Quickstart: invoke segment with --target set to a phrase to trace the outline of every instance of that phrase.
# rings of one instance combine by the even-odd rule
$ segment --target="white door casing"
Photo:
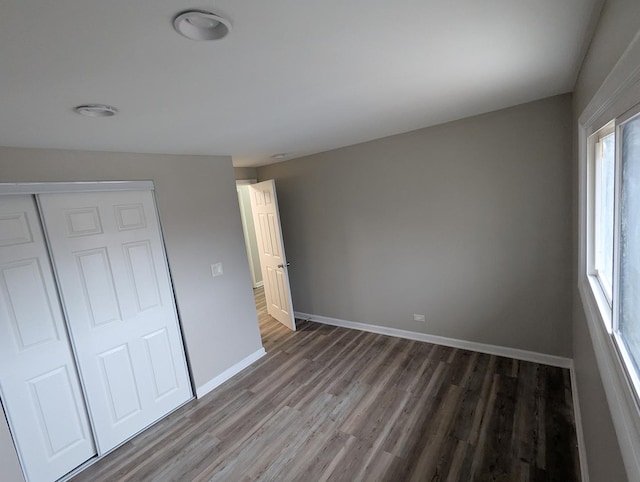
[[[153,197],[151,191],[123,191],[62,194],[43,194],[38,197],[70,329],[75,347],[99,454],[107,452],[191,398],[191,390],[173,296]]]
[[[243,195],[243,189],[246,189],[245,193],[249,199],[252,194],[245,185],[237,185],[236,189],[238,197],[243,233],[248,261],[252,280],[252,285],[254,289],[263,285],[262,277],[262,273],[260,272],[259,259],[255,259],[253,246],[255,246],[255,252],[257,252],[257,243],[250,202],[247,204],[246,200]],[[254,233],[250,233],[248,216],[250,215],[251,219],[251,229],[254,229]]]
[[[44,238],[33,195],[0,196],[0,395],[26,476],[31,481],[51,481],[61,477],[96,454],[88,418],[66,329]]]
[[[250,185],[251,201],[264,285],[268,313],[277,320],[292,330],[296,329],[294,313],[292,304],[286,257],[285,253],[276,194],[275,181],[270,180]]]

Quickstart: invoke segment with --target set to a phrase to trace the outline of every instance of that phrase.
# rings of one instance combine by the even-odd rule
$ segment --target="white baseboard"
[[[576,430],[576,434],[581,471],[581,482],[589,482],[589,476],[587,460],[586,448],[584,439],[584,435],[582,423],[581,412],[578,396],[577,382],[575,372],[575,368],[572,361],[570,369],[572,393],[573,407]]]
[[[571,368],[573,359],[530,351],[450,338],[393,328],[356,322],[321,316],[299,312],[295,312],[295,318],[331,325],[408,339],[436,344],[510,358],[564,368]]]
[[[267,354],[264,348],[261,348],[245,358],[203,385],[196,388],[196,395],[198,399],[202,397],[232,377],[237,374],[262,357]]]

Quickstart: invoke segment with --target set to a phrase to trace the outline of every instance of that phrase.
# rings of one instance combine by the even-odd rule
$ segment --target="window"
[[[636,375],[640,370],[640,116],[635,116],[620,126],[621,139],[620,154],[620,175],[619,254],[619,282],[617,312],[617,332],[633,364]]]
[[[640,68],[640,37],[635,38],[578,118],[579,184],[578,201],[579,223],[579,238],[578,291],[603,386],[629,480],[640,480],[640,209]]]
[[[612,124],[601,130],[596,136],[594,159],[594,181],[595,185],[594,214],[594,268],[593,273],[596,277],[610,305],[612,300],[614,222],[615,135]]]
[[[590,174],[592,181],[590,217],[593,228],[589,240],[589,265],[587,271],[595,282],[592,286],[597,295],[606,301],[599,306],[607,315],[603,319],[620,355],[629,377],[636,389],[636,397],[640,392],[640,109],[636,109],[634,115],[616,118],[588,138],[591,152]]]

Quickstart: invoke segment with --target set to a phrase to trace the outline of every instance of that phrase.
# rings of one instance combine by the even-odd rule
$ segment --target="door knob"
[[[279,268],[283,268],[286,267],[284,266],[289,267],[291,263],[289,262],[287,262],[285,266],[285,264],[280,264],[276,266]]]

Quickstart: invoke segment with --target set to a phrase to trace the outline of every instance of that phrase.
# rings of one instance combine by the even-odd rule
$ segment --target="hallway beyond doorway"
[[[275,344],[284,337],[285,337],[292,332],[278,321],[268,314],[267,310],[266,299],[264,291],[264,287],[259,287],[253,289],[256,308],[258,317],[259,327],[263,344],[263,346],[268,353]]]

